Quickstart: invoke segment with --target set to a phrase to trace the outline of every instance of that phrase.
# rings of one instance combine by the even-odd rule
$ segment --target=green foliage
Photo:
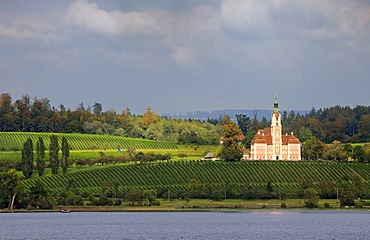
[[[231,163],[222,161],[211,162],[205,161],[181,161],[177,162],[165,162],[158,164],[132,165],[133,164],[88,168],[62,175],[50,175],[40,178],[46,188],[58,192],[64,191],[68,179],[74,179],[74,187],[78,192],[101,193],[101,182],[115,180],[120,188],[145,190],[156,189],[160,195],[169,190],[179,196],[184,196],[191,189],[196,196],[206,197],[217,191],[225,192],[225,183],[229,183],[226,190],[227,197],[234,196],[243,197],[247,199],[255,198],[258,190],[262,195],[266,190],[266,184],[269,180],[274,183],[274,191],[289,196],[297,196],[297,192],[301,192],[302,197],[306,188],[311,188],[323,180],[329,180],[336,184],[344,176],[350,176],[354,171],[362,178],[355,181],[360,182],[364,179],[370,179],[370,169],[366,165],[358,163],[346,164],[339,164],[320,162],[261,162],[257,161],[251,162],[244,161]],[[27,189],[35,184],[34,178],[22,181]],[[369,186],[366,181],[357,192],[369,192]],[[191,179],[194,180],[190,186]]]
[[[320,140],[316,137],[313,136],[306,140],[307,141],[303,143],[302,150],[303,155],[305,159],[310,160],[318,160],[323,158],[324,151],[325,147],[325,144]]]
[[[357,173],[352,173],[352,175],[351,176],[345,175],[340,179],[339,190],[339,197],[341,205],[342,206],[352,206],[355,204],[355,200],[358,198],[362,197],[362,195],[364,191],[364,180],[362,176],[361,176]]]
[[[101,135],[83,134],[58,134],[56,135],[61,138],[65,137],[68,143],[71,150],[91,150],[91,146],[94,146],[94,149],[117,149],[117,145],[123,148],[128,148],[130,147],[138,149],[175,149],[179,148],[174,143],[165,141],[156,141],[141,139],[128,138],[116,136]],[[21,149],[25,141],[29,138],[36,143],[42,137],[44,144],[50,146],[50,142],[51,136],[56,134],[48,133],[41,133],[19,132],[0,132],[0,143],[3,147],[5,151],[11,151],[11,149],[16,148]]]
[[[218,120],[210,119],[203,121],[190,119],[184,120],[159,117],[149,106],[143,115],[131,115],[129,108],[118,114],[113,110],[103,111],[102,104],[97,102],[90,108],[86,108],[82,102],[75,110],[66,109],[61,103],[59,109],[51,106],[50,102],[47,98],[39,99],[25,95],[20,99],[13,101],[9,93],[2,93],[0,97],[0,131],[40,132],[69,133],[84,133],[107,134],[120,136],[164,140],[182,144],[216,144],[221,134],[220,124],[224,123],[223,119]],[[310,138],[311,133],[325,143],[330,143],[336,140],[343,142],[370,142],[370,136],[370,107],[360,105],[353,108],[336,106],[317,110],[313,108],[308,115],[303,116],[293,111],[282,113],[282,123],[285,132],[295,132],[302,142]],[[245,144],[249,144],[251,137],[259,128],[263,128],[269,125],[268,119],[264,118],[258,121],[256,111],[252,119],[242,114],[235,116],[242,131],[246,136]],[[21,149],[24,141],[13,149]],[[0,146],[5,146],[7,142],[2,142],[0,138]],[[76,149],[71,143],[72,149]]]
[[[360,145],[356,145],[353,149],[353,157],[356,161],[360,162],[364,162],[366,160],[366,156],[365,149],[361,146]]]
[[[251,121],[249,117],[247,115],[243,114],[237,114],[236,116],[238,127],[239,125],[239,128],[243,134],[243,135],[247,135],[248,131],[250,127]]]
[[[233,122],[230,121],[222,126],[224,132],[223,135],[223,140],[221,151],[219,155],[220,159],[222,159],[226,161],[240,161],[243,155],[242,150],[240,143],[240,138],[241,132],[237,124]]]
[[[58,137],[55,135],[51,135],[50,138],[49,157],[49,161],[52,173],[55,174],[59,173],[58,172],[59,166],[59,148]]]
[[[299,186],[297,194],[298,196],[303,197],[304,195],[304,193],[307,189],[312,188],[312,179],[309,178],[305,179],[300,179],[302,178],[298,179]]]
[[[65,136],[63,136],[62,139],[62,145],[61,147],[62,155],[60,164],[62,168],[63,174],[65,174],[66,173],[68,168],[70,164],[69,165],[69,160],[70,148],[67,140]]]
[[[341,142],[339,141],[333,141],[332,143],[328,145],[327,149],[324,155],[324,158],[328,160],[341,161],[345,160],[345,155],[344,148]]]
[[[45,145],[42,137],[40,136],[38,139],[36,147],[36,156],[37,154],[36,160],[38,175],[41,176],[44,174],[45,168]]]
[[[29,178],[32,176],[33,172],[33,164],[34,160],[33,149],[33,143],[31,139],[29,137],[24,144],[23,146],[22,153],[22,171],[25,178]]]
[[[13,169],[7,172],[0,172],[0,194],[3,198],[0,207],[2,207],[4,201],[8,203],[8,208],[12,210],[13,208],[14,202],[17,195],[17,194],[21,194],[24,190],[23,186],[21,183],[20,178],[16,171]]]
[[[270,194],[274,193],[273,192],[273,188],[270,180],[268,180],[266,187],[266,191]]]
[[[330,203],[325,202],[324,205],[325,208],[331,208],[331,207]]]
[[[335,197],[336,193],[336,189],[334,184],[333,181],[327,180],[320,180],[318,184],[319,191],[320,195],[321,198],[326,199]]]
[[[51,201],[49,192],[46,189],[43,183],[38,179],[37,179],[35,183],[35,185],[30,188],[30,201],[28,204],[28,208],[33,207],[31,208],[42,209],[52,209],[53,205],[53,202]]]
[[[309,188],[304,191],[304,195],[305,203],[306,207],[311,208],[317,208],[318,206],[318,204],[319,198],[316,190],[312,188]]]

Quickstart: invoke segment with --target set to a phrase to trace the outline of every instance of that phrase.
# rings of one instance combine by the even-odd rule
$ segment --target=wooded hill
[[[153,140],[171,141],[177,144],[186,144],[203,145],[218,144],[221,133],[222,116],[216,119],[209,119],[202,121],[194,119],[181,120],[161,117],[149,107],[142,115],[131,114],[130,110],[126,109],[119,113],[112,109],[104,111],[101,103],[95,102],[92,107],[87,107],[81,102],[75,110],[66,109],[62,103],[57,107],[52,106],[47,98],[39,99],[26,96],[14,101],[9,93],[2,93],[0,97],[0,131],[13,132],[43,132],[97,134],[102,135],[112,135]],[[302,115],[293,111],[289,112],[282,112],[282,122],[284,134],[292,132],[303,142],[311,136],[315,136],[325,143],[331,143],[335,140],[345,143],[350,142],[370,142],[370,106],[343,107],[336,106],[317,110],[313,108],[308,114]],[[270,126],[270,119],[264,117],[259,122],[257,114],[253,116],[248,116],[244,114],[237,114],[236,118],[239,126],[245,136],[250,140],[257,130]]]
[[[321,182],[329,180],[337,187],[340,180],[345,176],[350,177],[356,173],[364,182],[364,194],[370,196],[370,169],[367,164],[347,163],[307,162],[278,162],[256,161],[228,162],[218,161],[214,162],[206,161],[175,161],[140,165],[129,164],[117,166],[107,166],[99,168],[85,167],[76,172],[60,175],[56,175],[27,179],[22,182],[28,190],[39,179],[45,187],[53,192],[62,192],[66,190],[66,186],[73,187],[79,194],[84,192],[98,194],[106,182],[112,183],[116,180],[119,191],[155,189],[159,195],[169,190],[178,196],[186,193],[191,185],[195,185],[203,191],[208,191],[208,195],[213,191],[230,191],[229,196],[233,197],[231,191],[235,194],[245,191],[246,187],[265,189],[268,181],[270,181],[275,192],[289,196],[297,196],[301,180],[310,180],[316,188]]]

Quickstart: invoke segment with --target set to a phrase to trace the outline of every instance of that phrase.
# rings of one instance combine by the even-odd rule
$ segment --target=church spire
[[[278,104],[277,94],[275,94],[274,108],[274,112],[278,112],[279,111]]]

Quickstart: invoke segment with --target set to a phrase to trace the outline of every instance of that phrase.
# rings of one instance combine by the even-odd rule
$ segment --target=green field
[[[0,132],[0,151],[18,151],[22,149],[25,141],[29,138],[31,138],[35,146],[39,137],[43,138],[45,145],[48,149],[50,142],[50,135],[57,135],[60,140],[65,136],[72,150],[97,150],[118,149],[120,148],[125,149],[129,147],[133,147],[136,149],[178,149],[175,143],[164,141],[156,141],[143,139],[133,138],[128,138],[116,136],[104,135],[83,134],[79,134],[73,133],[74,134],[59,133],[57,134],[51,133],[18,132]]]
[[[214,162],[204,161],[173,161],[164,163],[156,163],[141,165],[127,164],[115,166],[111,165],[76,168],[68,174],[51,176],[51,175],[40,178],[46,187],[54,191],[59,192],[64,190],[67,182],[73,180],[76,188],[79,192],[84,192],[97,193],[101,190],[102,182],[107,181],[117,180],[121,190],[134,189],[168,189],[174,192],[183,192],[188,189],[189,183],[192,179],[196,179],[200,184],[210,184],[213,189],[220,190],[225,189],[226,184],[245,184],[265,186],[269,179],[272,183],[275,191],[279,191],[287,194],[293,195],[297,192],[299,179],[311,179],[315,185],[321,180],[329,180],[336,182],[344,176],[350,176],[354,173],[359,174],[365,181],[365,193],[370,194],[370,168],[368,164],[346,163],[304,162],[284,162],[246,161],[233,163],[218,161]],[[32,178],[22,181],[27,189],[35,184],[36,178]]]
[[[196,150],[191,146],[182,146],[180,145],[175,148],[167,149],[136,149],[136,152],[142,152],[146,153],[150,152],[162,154],[169,154],[172,160],[184,160],[189,159],[194,160],[198,160],[205,156],[209,152],[216,152],[218,146],[198,146]],[[72,162],[79,160],[92,159],[96,159],[100,157],[100,152],[104,153],[105,155],[110,156],[118,157],[124,153],[122,153],[117,151],[117,149],[111,150],[112,149],[104,150],[97,149],[95,150],[71,150],[69,158]],[[0,161],[21,161],[21,151],[0,151]],[[179,158],[178,154],[186,154],[186,158]],[[46,153],[46,161],[48,161],[48,153]],[[124,152],[126,151],[124,148]]]

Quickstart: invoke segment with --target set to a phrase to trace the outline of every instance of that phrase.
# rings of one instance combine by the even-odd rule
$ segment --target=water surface
[[[52,213],[0,213],[0,239],[6,239],[230,239],[355,239],[370,239],[370,213],[366,211],[310,211],[286,210],[282,211],[264,210],[254,211],[226,211],[204,212],[108,212],[98,213],[92,212]]]

